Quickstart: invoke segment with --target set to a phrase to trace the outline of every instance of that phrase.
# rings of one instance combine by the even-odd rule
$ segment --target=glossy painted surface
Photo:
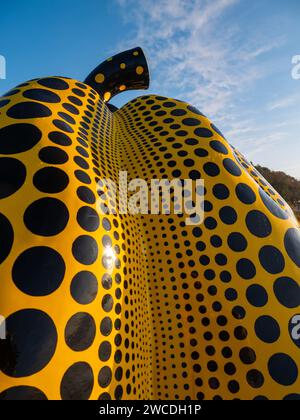
[[[300,233],[290,208],[244,157],[227,142],[215,126],[202,114],[189,104],[158,96],[146,96],[136,99],[113,113],[93,88],[74,80],[54,77],[28,82],[0,99],[0,293],[0,313],[7,318],[7,339],[0,341],[0,399],[220,399],[284,399],[299,398],[299,341],[296,334],[300,300]],[[205,222],[200,226],[186,226],[181,215],[99,215],[97,205],[111,207],[111,199],[105,190],[97,190],[98,179],[109,178],[117,182],[120,170],[128,170],[128,181],[138,177],[150,182],[152,178],[205,178]]]
[[[149,88],[149,71],[146,59],[141,48],[136,48],[121,53],[108,59],[97,67],[86,79],[85,82],[87,84],[97,91],[102,99],[107,102],[116,95],[122,92],[130,90],[145,89]]]

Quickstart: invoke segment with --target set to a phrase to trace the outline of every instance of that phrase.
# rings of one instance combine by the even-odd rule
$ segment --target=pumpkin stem
[[[143,51],[140,47],[138,47],[130,50],[125,51],[110,58],[101,64],[86,78],[84,82],[98,92],[102,99],[106,102],[119,93],[130,90],[148,89],[150,83],[149,70],[146,58]]]

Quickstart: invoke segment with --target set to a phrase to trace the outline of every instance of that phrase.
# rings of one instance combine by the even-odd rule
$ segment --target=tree
[[[257,165],[256,168],[266,179],[278,192],[289,204],[291,207],[296,208],[300,201],[300,181],[291,176],[290,176],[285,173],[281,171],[273,171],[268,168]]]

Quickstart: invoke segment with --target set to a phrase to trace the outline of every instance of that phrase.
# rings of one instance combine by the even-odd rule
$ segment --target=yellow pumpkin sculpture
[[[117,93],[130,89],[147,88],[149,81],[148,69],[142,50],[137,48],[118,55],[101,64],[83,83],[60,77],[43,78],[24,83],[2,97],[0,103],[0,311],[5,338],[0,340],[0,400],[35,399],[91,400],[102,399],[300,399],[300,389],[300,234],[297,223],[288,205],[203,114],[187,103],[154,95],[137,98],[118,110],[107,103]],[[204,222],[200,225],[187,225],[182,214],[99,214],[98,207],[109,208],[112,204],[111,196],[98,187],[100,180],[109,179],[118,184],[119,171],[127,171],[129,180],[140,178],[150,183],[152,179],[204,179]]]

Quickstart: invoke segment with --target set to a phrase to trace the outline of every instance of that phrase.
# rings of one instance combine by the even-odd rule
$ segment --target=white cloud
[[[246,50],[244,53],[244,57],[242,57],[246,60],[251,60],[256,59],[262,55],[263,55],[272,51],[277,48],[281,47],[285,43],[285,39],[284,37],[280,37],[277,39],[272,41],[267,44],[264,44],[257,48],[248,52]]]
[[[131,47],[135,43],[140,44],[145,50],[150,59],[154,77],[152,89],[159,89],[160,93],[168,95],[175,87],[179,97],[192,102],[207,114],[217,120],[229,112],[235,103],[233,99],[243,92],[252,83],[263,75],[262,70],[255,63],[255,59],[265,53],[277,47],[281,41],[263,42],[252,42],[238,49],[234,38],[239,31],[238,27],[222,25],[222,16],[238,4],[240,0],[216,0],[212,1],[204,0],[141,0],[137,2],[133,0],[116,0],[123,8],[124,15],[133,28],[133,36],[123,42],[122,47]]]
[[[288,95],[288,96],[278,99],[270,103],[267,108],[269,111],[280,110],[287,108],[288,108],[299,103],[300,99],[300,95],[298,93],[296,94]]]
[[[272,51],[284,45],[286,41],[284,37],[270,37],[268,33],[258,35],[254,25],[253,32],[241,40],[242,28],[238,19],[229,22],[227,17],[243,0],[116,0],[122,7],[123,15],[132,30],[130,35],[121,43],[120,48],[130,48],[134,45],[141,45],[149,58],[153,79],[151,90],[162,95],[171,96],[176,92],[176,97],[190,102],[211,118],[241,151],[258,162],[263,161],[264,154],[269,153],[274,145],[287,138],[287,130],[283,123],[273,124],[274,116],[270,114],[269,125],[262,118],[264,112],[291,106],[296,98],[290,97],[267,104],[262,101],[261,109],[251,109],[247,103],[248,94],[252,93],[259,81],[274,71],[273,62],[264,63],[264,57],[269,58]]]

